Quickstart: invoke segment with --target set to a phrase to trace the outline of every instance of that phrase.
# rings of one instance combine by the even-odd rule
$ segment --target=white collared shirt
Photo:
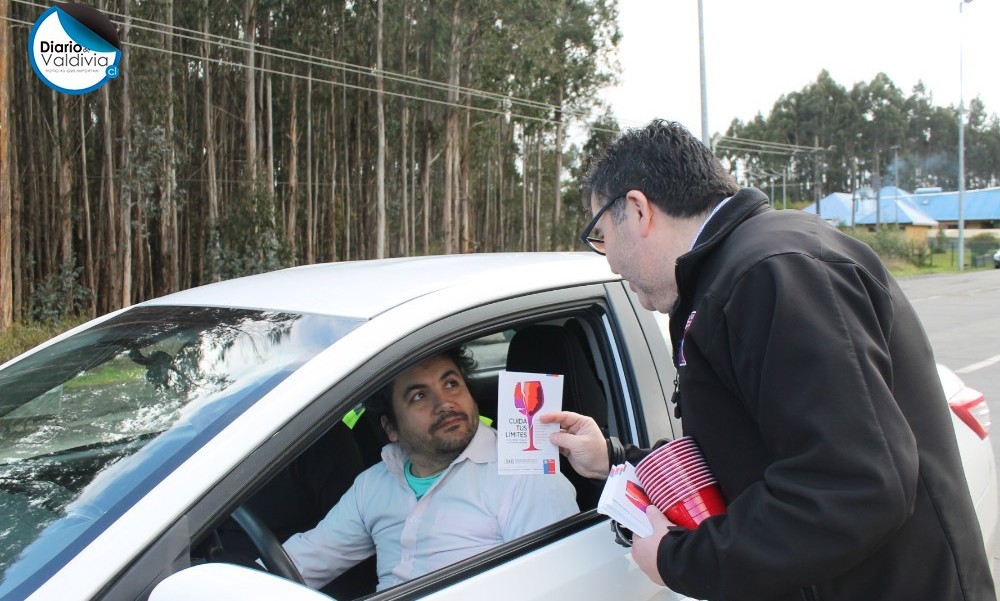
[[[732,197],[730,196],[717,204],[709,215],[702,224],[691,243],[691,247],[689,248],[689,252],[693,249],[707,224],[711,219]]]
[[[310,587],[320,588],[352,566],[377,553],[378,590],[385,589],[487,550],[578,512],[573,485],[561,474],[500,476],[497,467],[497,433],[491,428],[481,425],[467,447],[419,501],[406,482],[403,471],[406,458],[398,444],[387,445],[382,452],[383,461],[363,472],[322,521],[312,530],[292,536],[283,546]]]

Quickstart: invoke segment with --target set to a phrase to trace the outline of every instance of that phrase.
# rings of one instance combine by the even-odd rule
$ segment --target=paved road
[[[937,360],[955,370],[966,384],[983,392],[991,409],[992,421],[991,440],[996,458],[1000,461],[1000,269],[952,275],[918,276],[899,280],[901,286],[920,316],[934,349]],[[1000,575],[1000,549],[996,549],[993,556],[994,573]]]

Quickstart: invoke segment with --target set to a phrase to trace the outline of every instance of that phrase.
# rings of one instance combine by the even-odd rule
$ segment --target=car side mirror
[[[209,563],[185,569],[168,577],[155,586],[149,597],[149,601],[242,601],[282,599],[284,601],[330,601],[330,597],[286,579],[261,571],[226,563]]]

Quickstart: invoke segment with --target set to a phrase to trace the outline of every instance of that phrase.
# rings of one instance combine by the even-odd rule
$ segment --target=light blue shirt
[[[491,428],[481,424],[469,445],[419,500],[408,484],[403,471],[406,458],[398,444],[387,445],[382,452],[383,461],[359,475],[352,486],[319,524],[310,531],[294,535],[283,546],[310,587],[320,588],[352,566],[373,554],[377,554],[378,591],[393,586],[485,551],[578,512],[573,485],[563,475],[499,475],[497,463],[497,433]]]

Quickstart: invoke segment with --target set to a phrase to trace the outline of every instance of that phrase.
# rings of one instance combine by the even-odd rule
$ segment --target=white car
[[[226,562],[235,557],[260,557],[274,570],[294,579],[277,541],[314,525],[362,469],[379,461],[380,431],[364,411],[366,398],[404,368],[446,346],[464,343],[479,363],[468,382],[484,416],[496,417],[498,371],[505,369],[565,374],[564,408],[591,415],[621,440],[641,445],[682,433],[667,403],[674,375],[660,322],[640,306],[603,258],[589,253],[521,254],[416,258],[306,266],[209,285],[146,302],[87,323],[0,367],[0,600],[31,600],[352,599],[374,593],[373,563],[364,562],[318,592],[271,574]],[[609,520],[594,510],[600,485],[574,478],[582,511],[540,531],[367,598],[448,600],[635,599],[681,600],[685,597],[651,583],[612,536]],[[990,549],[997,518],[997,496],[986,404],[943,371],[967,474]]]

